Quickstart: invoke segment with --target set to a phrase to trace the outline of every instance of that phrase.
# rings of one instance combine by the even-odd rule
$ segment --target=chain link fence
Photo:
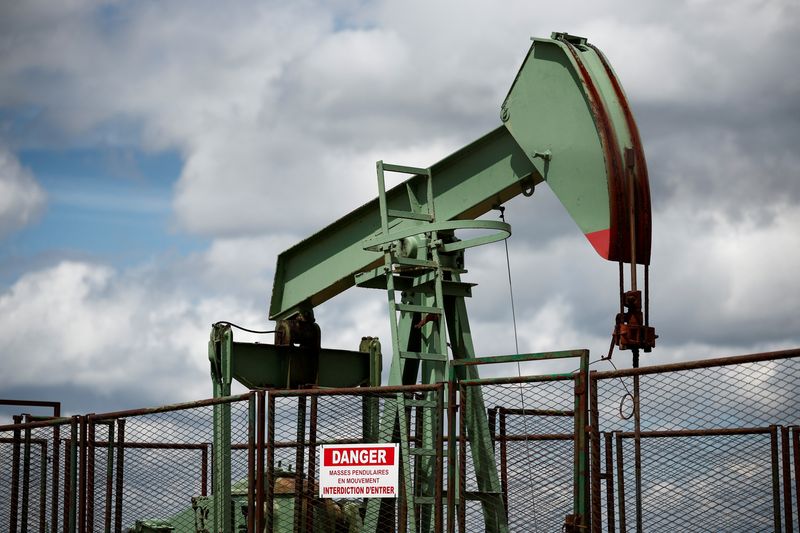
[[[443,498],[444,472],[444,384],[420,386],[288,391],[273,391],[268,398],[267,413],[265,513],[263,519],[257,505],[256,531],[337,532],[442,531],[445,508]],[[342,485],[330,485],[321,474],[323,467],[330,471],[329,457],[344,445],[362,445],[375,443],[396,444],[400,455],[397,494],[388,494],[377,489],[383,468],[357,463],[343,463],[335,474]]]
[[[724,531],[728,532],[793,531],[797,526],[799,489],[797,432],[800,401],[800,349],[611,372],[592,372],[592,426],[598,430],[593,441],[593,531]],[[638,428],[634,408],[635,390],[639,390]]]
[[[76,531],[269,532],[501,531],[559,531],[578,510],[593,531],[713,531],[740,532],[797,530],[800,499],[800,437],[797,414],[800,403],[800,350],[614,371],[511,378],[471,379],[425,386],[255,391],[245,395],[149,409],[62,418],[18,417],[0,428],[0,531],[72,532]],[[396,445],[400,458],[396,494],[373,498],[361,493],[321,494],[324,448],[376,443]],[[352,478],[372,476],[355,468]]]

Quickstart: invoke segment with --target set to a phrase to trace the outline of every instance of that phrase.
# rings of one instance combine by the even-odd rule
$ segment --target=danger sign
[[[324,498],[347,497],[364,498],[388,498],[397,497],[397,492],[399,473],[399,444],[355,444],[353,445],[323,445],[319,479],[319,497]]]

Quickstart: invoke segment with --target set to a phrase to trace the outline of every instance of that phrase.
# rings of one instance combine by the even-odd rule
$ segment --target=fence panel
[[[606,480],[602,493],[594,498],[594,516],[601,516],[601,523],[593,524],[593,531],[611,530],[615,524],[633,531],[661,531],[688,530],[702,523],[724,531],[743,531],[790,530],[797,522],[797,476],[790,425],[797,423],[800,400],[800,350],[785,351],[611,372],[593,372],[591,381],[596,393],[592,408],[596,410],[597,437],[604,461],[609,441],[604,434],[613,434],[612,466],[596,468]],[[637,440],[633,402],[634,380],[638,380],[640,393],[639,436]],[[638,485],[635,458],[637,446],[641,455],[640,481]],[[625,489],[620,493],[620,481]]]
[[[444,386],[440,384],[421,386],[293,391],[273,391],[269,392],[267,409],[266,492],[264,525],[267,531],[334,532],[341,531],[376,532],[407,531],[442,531],[444,511],[443,486],[444,451],[443,414]],[[365,443],[398,443],[400,451],[399,491],[396,497],[366,498],[367,494],[357,491],[321,497],[318,483],[323,445],[347,445]]]
[[[510,511],[507,516],[509,530],[514,531],[560,531],[567,515],[573,513],[574,419],[574,382],[566,379],[555,381],[535,381],[512,383],[485,383],[467,384],[466,389],[480,389],[491,429],[494,462],[491,466],[499,475],[504,507]],[[481,531],[484,527],[485,506],[491,504],[491,495],[482,495],[472,457],[473,436],[467,431],[464,452],[465,479],[464,486],[470,498],[465,498],[464,531]]]
[[[70,419],[58,418],[42,421],[31,421],[30,417],[14,417],[15,424],[3,426],[0,430],[0,530],[13,532],[26,531],[59,532],[69,520],[69,513],[64,513],[64,501],[71,498],[70,493],[69,476],[64,474],[61,461],[70,459],[69,455],[65,456],[60,447],[63,436],[70,433]]]

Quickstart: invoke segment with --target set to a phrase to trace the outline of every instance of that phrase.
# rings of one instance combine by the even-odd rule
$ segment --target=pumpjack
[[[637,265],[649,266],[651,251],[651,216],[648,174],[640,136],[622,86],[603,53],[584,38],[556,32],[549,39],[535,38],[499,110],[500,125],[432,166],[422,168],[377,161],[378,197],[278,255],[268,316],[276,322],[275,344],[235,342],[229,324],[214,324],[208,348],[215,397],[230,395],[233,379],[251,388],[345,387],[444,383],[452,372],[458,379],[478,379],[477,366],[456,365],[452,362],[475,358],[466,304],[474,285],[465,280],[464,250],[509,237],[512,227],[504,221],[478,218],[520,194],[529,197],[542,182],[547,183],[600,257],[620,264],[620,307],[612,337],[612,348],[651,351],[657,335],[648,323],[645,274],[645,299],[637,286]],[[367,336],[358,351],[324,348],[313,308],[354,286],[383,290],[387,294],[392,356],[388,376],[382,376],[380,342]],[[478,482],[485,531],[508,532],[507,512],[500,494],[484,399],[478,389],[467,397],[469,416],[464,420],[472,441],[471,458]],[[421,531],[432,531],[433,458],[422,452],[415,486],[407,486],[409,520]],[[403,433],[405,410],[401,399],[379,414],[382,435]],[[216,524],[231,524],[230,490],[222,486],[213,497]],[[223,458],[230,455],[230,444],[219,431],[215,432],[216,479],[230,479]],[[432,447],[435,427],[443,413],[427,408],[422,421],[422,449]],[[376,531],[381,499],[369,499],[360,531]],[[229,423],[229,406],[216,406],[215,429]],[[386,190],[386,173],[408,174],[405,182]],[[630,264],[630,290],[623,290],[623,264]],[[575,516],[568,525],[576,530],[586,525],[586,516]],[[400,455],[405,469],[411,459],[405,438]]]

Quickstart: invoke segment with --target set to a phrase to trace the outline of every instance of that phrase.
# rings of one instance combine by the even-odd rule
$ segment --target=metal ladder
[[[419,235],[424,235],[418,253],[427,256],[423,258],[409,257],[410,253],[403,254],[395,241],[384,246],[384,267],[390,315],[390,325],[394,352],[402,359],[414,359],[441,362],[442,374],[437,376],[439,380],[444,379],[444,368],[448,359],[444,315],[443,276],[437,244],[438,236],[436,231],[424,231],[424,223],[435,223],[435,213],[431,170],[426,169],[388,164],[378,161],[377,170],[382,233],[388,236],[390,232],[390,223],[401,219],[416,220],[422,222]],[[389,209],[387,204],[384,171],[426,176],[426,201],[423,208],[409,184],[407,187],[411,211]],[[423,293],[421,297],[427,305],[408,303],[396,303],[395,266],[413,269],[427,273],[423,277],[433,277],[434,289],[432,299],[423,288],[412,286],[405,290],[410,293]],[[429,340],[421,351],[403,351],[400,341],[397,312],[402,314],[420,313],[422,320],[416,327],[425,327],[431,323],[428,333]],[[425,248],[430,248],[430,256],[428,259]]]
[[[415,237],[419,247],[415,250],[402,250],[399,241],[389,242],[382,246],[393,352],[401,360],[415,360],[423,363],[423,383],[443,382],[448,359],[443,288],[443,273],[437,248],[438,236],[436,231],[426,231],[425,226],[435,221],[432,178],[430,169],[388,164],[378,161],[377,172],[382,235],[389,236],[392,228],[402,220],[420,221],[420,233]],[[396,426],[400,437],[402,480],[405,491],[406,515],[400,517],[400,532],[410,523],[413,531],[431,532],[441,525],[441,509],[438,509],[440,520],[435,520],[435,485],[443,480],[436,480],[436,430],[441,427],[443,406],[431,393],[424,399],[406,398],[406,393],[397,393],[395,406],[386,408],[381,419],[382,435],[393,434]],[[424,176],[425,182],[425,203],[420,202],[411,186],[407,185],[410,210],[390,209],[387,203],[384,171]],[[414,327],[422,330],[422,342],[419,350],[411,351],[401,343],[400,320],[411,321],[416,313],[422,318]],[[410,421],[407,414],[413,407],[423,410],[415,425],[421,422],[422,427],[415,427],[415,433],[422,438],[414,447],[409,433]],[[413,272],[411,283],[405,276],[402,300],[398,304],[395,268]],[[372,512],[379,504],[368,504],[368,517],[377,517],[377,512]],[[364,531],[376,531],[375,526],[368,518]]]

